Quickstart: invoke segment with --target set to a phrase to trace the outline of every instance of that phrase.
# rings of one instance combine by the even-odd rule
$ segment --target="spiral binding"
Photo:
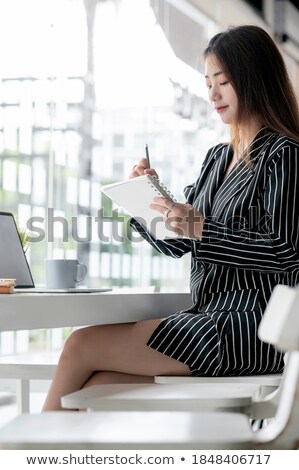
[[[153,188],[154,186],[155,191],[164,197],[174,202],[177,202],[174,196],[170,191],[157,177],[153,177],[150,175],[148,175],[148,183],[152,185]]]

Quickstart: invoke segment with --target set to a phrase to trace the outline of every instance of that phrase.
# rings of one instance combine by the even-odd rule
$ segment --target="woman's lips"
[[[228,106],[219,106],[221,107],[216,107],[215,110],[219,113],[220,113],[225,110]]]

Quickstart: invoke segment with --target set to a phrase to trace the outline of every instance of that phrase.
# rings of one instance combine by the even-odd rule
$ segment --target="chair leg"
[[[18,379],[17,382],[16,388],[17,406],[17,410],[18,414],[29,413],[30,409],[30,381],[27,379]]]

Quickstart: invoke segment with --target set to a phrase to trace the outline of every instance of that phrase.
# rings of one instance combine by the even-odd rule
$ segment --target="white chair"
[[[30,384],[32,380],[51,380],[54,375],[59,356],[59,352],[54,352],[18,354],[0,357],[0,379],[12,379],[16,381],[16,396],[17,410],[18,414],[26,413],[30,411]]]
[[[107,384],[92,386],[76,392],[63,396],[61,402],[63,407],[69,409],[86,409],[92,411],[166,411],[227,410],[237,412],[249,413],[253,401],[258,399],[261,395],[261,389],[258,385],[252,384],[242,384],[236,385],[224,384],[220,385],[200,384],[167,384],[163,385],[155,384]]]
[[[232,385],[235,384],[257,384],[261,386],[270,387],[278,387],[281,381],[282,377],[282,373],[277,374],[263,374],[255,375],[233,376],[220,377],[194,376],[155,376],[154,379],[155,383],[164,384],[190,383],[209,384],[224,384],[228,383]]]
[[[272,417],[275,411],[280,391],[281,376],[272,379],[269,375],[269,379],[259,383],[257,378],[251,383],[250,378],[239,382],[228,381],[208,381],[197,382],[187,381],[146,384],[107,384],[95,385],[69,394],[62,397],[61,402],[63,408],[75,410],[84,409],[91,411],[145,411],[168,411],[221,410],[242,412],[255,419],[262,419],[262,403],[267,401],[267,412],[265,417]]]
[[[297,449],[299,440],[299,290],[279,286],[274,292],[260,326],[259,335],[262,340],[271,343],[283,351],[290,351],[286,371],[283,375],[277,411],[266,427],[255,432],[251,429],[248,418],[245,414],[226,412],[175,412],[154,412],[96,412],[92,413],[58,412],[19,416],[0,431],[0,449],[7,449],[193,449]]]

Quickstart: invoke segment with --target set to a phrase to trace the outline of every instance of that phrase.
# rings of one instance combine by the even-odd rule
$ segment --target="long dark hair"
[[[246,134],[246,124],[251,116],[255,116],[266,126],[275,132],[286,135],[299,142],[299,114],[297,100],[282,56],[278,48],[266,31],[257,26],[245,25],[246,26],[231,27],[224,32],[215,35],[210,41],[204,52],[204,58],[213,54],[236,92],[239,104],[235,123],[231,125],[231,133],[232,143],[234,147],[240,142],[240,136]]]

